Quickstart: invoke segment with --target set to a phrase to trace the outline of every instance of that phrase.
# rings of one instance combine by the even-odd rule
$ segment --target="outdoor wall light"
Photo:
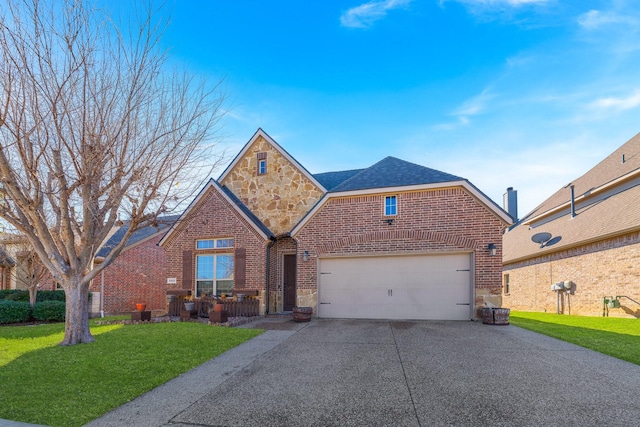
[[[309,259],[309,253],[308,251],[304,251],[302,255],[302,258],[303,262],[307,262]]]
[[[497,249],[494,243],[489,243],[488,245],[488,249],[490,253],[491,256],[495,256],[497,253]]]

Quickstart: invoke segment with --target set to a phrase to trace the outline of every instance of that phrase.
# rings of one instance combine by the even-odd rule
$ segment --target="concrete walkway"
[[[91,427],[142,426],[275,426],[296,425],[319,426],[420,426],[443,425],[565,426],[640,425],[640,367],[563,342],[511,326],[490,326],[475,322],[414,322],[315,320],[306,325],[279,319],[250,325],[269,329],[266,333],[117,409],[87,425]]]

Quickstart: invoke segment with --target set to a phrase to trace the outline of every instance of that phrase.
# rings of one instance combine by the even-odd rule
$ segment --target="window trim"
[[[504,274],[503,275],[503,292],[505,295],[509,295],[510,293],[510,277],[508,273]]]
[[[220,237],[222,238],[202,239],[196,239],[195,246],[197,250],[206,250],[225,249],[223,250],[233,249],[235,245],[235,241],[234,237]],[[200,242],[211,242],[212,246],[201,247],[199,246]],[[221,246],[221,242],[230,242],[230,244],[226,246]]]
[[[384,197],[383,214],[387,217],[394,217],[398,215],[398,195],[388,195]],[[388,203],[392,201],[394,203]]]
[[[260,175],[265,175],[267,172],[267,160],[265,159],[261,159],[259,160],[258,161],[257,170],[257,174]]]

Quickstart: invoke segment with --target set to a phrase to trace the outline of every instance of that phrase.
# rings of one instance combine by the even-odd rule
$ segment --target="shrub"
[[[29,302],[29,292],[26,290],[19,290],[13,289],[15,290],[6,290],[0,291],[0,299],[12,301],[16,301]]]
[[[38,291],[36,298],[36,302],[53,301],[60,301],[65,302],[66,298],[65,297],[65,292],[62,290],[55,290],[53,291],[45,290],[43,291]]]
[[[31,317],[31,307],[28,302],[5,300],[0,300],[0,324],[5,323],[20,323],[29,321]]]
[[[34,319],[44,321],[60,321],[60,322],[65,320],[65,303],[61,301],[49,300],[47,301],[39,302],[35,304],[33,311],[33,315]]]

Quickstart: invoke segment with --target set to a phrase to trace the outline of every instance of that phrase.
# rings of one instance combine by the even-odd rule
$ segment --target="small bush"
[[[66,298],[65,297],[65,292],[62,290],[56,290],[52,291],[45,290],[41,291],[37,291],[36,302],[53,301],[60,301],[65,302]]]
[[[0,300],[19,301],[25,302],[29,302],[29,292],[26,290],[19,290],[13,289],[15,290],[6,290],[0,291]]]
[[[5,323],[17,323],[28,322],[31,317],[31,307],[28,302],[5,300],[0,300],[0,324]]]
[[[39,302],[35,304],[33,311],[33,315],[34,319],[42,321],[59,321],[61,322],[65,320],[65,303],[60,301],[50,300],[47,301]]]

